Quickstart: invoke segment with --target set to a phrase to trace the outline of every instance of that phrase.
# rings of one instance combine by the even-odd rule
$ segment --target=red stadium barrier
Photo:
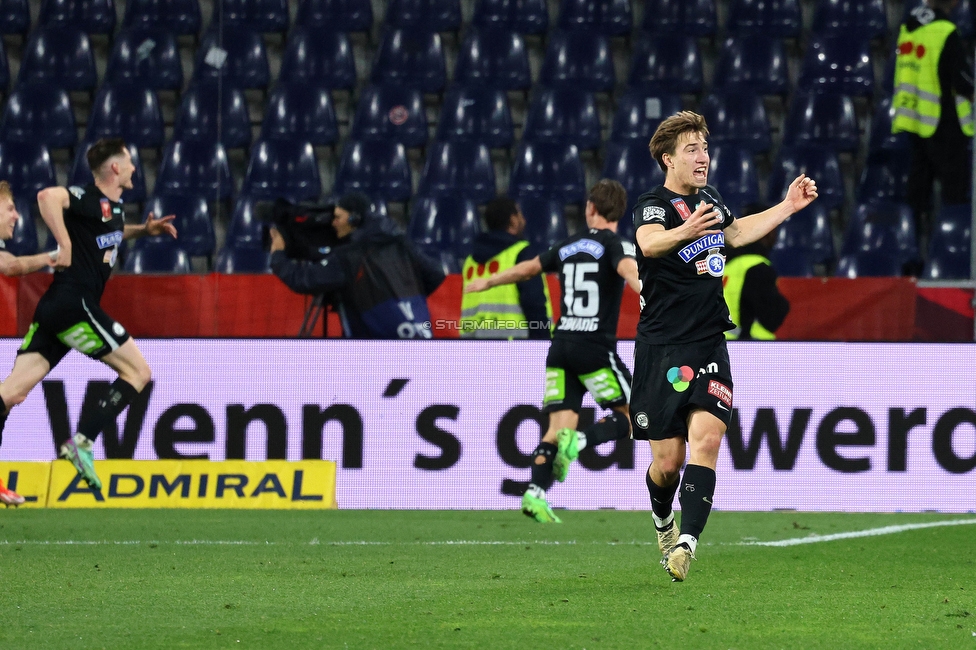
[[[292,292],[273,275],[213,274],[201,275],[116,275],[109,283],[102,303],[106,311],[126,326],[136,337],[294,337],[301,327],[310,299]],[[791,311],[778,333],[781,340],[884,341],[973,341],[973,290],[945,288],[918,288],[913,278],[781,278],[780,287],[791,303]],[[21,278],[0,278],[0,336],[22,336],[28,329],[35,305],[51,281],[50,274],[38,273]],[[458,321],[461,295],[461,276],[452,274],[429,299],[432,321]],[[637,296],[626,287],[617,334],[623,339],[634,338],[639,314]],[[324,328],[328,336],[340,336],[339,320],[331,313]],[[559,285],[556,276],[549,276],[549,286],[558,317]],[[434,326],[435,338],[457,338],[456,328]]]

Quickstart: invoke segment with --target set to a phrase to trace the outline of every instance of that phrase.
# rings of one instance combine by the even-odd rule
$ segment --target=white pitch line
[[[506,541],[494,540],[455,540],[399,542],[356,540],[319,541],[317,537],[310,541],[301,543],[287,542],[232,540],[185,540],[165,541],[151,540],[147,541],[131,540],[24,540],[20,541],[0,540],[0,546],[41,545],[61,546],[126,545],[231,546],[309,545],[342,546],[382,546],[405,545],[440,546],[515,546],[532,545],[567,546],[578,545],[578,541],[538,540]],[[928,528],[976,524],[976,519],[962,519],[889,526],[858,531],[851,531],[826,535],[811,535],[805,537],[771,541],[745,541],[730,544],[738,546],[755,546],[782,547],[892,534]],[[656,541],[626,541],[592,542],[609,546],[656,546]]]
[[[889,526],[878,528],[823,535],[812,535],[800,538],[795,538],[773,541],[753,541],[741,542],[737,545],[782,547],[825,542],[839,540],[892,534],[914,530],[939,527],[976,524],[976,519],[965,519]]]

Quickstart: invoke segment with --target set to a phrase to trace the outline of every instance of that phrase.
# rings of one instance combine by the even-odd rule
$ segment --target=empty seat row
[[[884,0],[818,0],[814,6],[810,30],[815,34],[837,33],[880,39],[890,30]],[[729,33],[749,35],[774,31],[791,38],[799,37],[803,23],[800,0],[729,0],[725,30]],[[700,37],[713,37],[718,31],[716,0],[646,0],[641,31],[657,33],[679,33]],[[582,28],[610,36],[630,35],[633,25],[632,0],[560,0],[555,27],[562,29]],[[368,33],[375,23],[371,0],[302,0],[298,5],[294,25]],[[199,0],[128,0],[122,26],[161,26],[180,34],[199,34],[203,21]],[[409,29],[424,27],[443,32],[457,32],[463,27],[460,0],[392,0],[386,4],[383,19],[385,25]],[[501,25],[525,34],[545,34],[549,29],[549,14],[546,0],[475,0],[472,21],[476,26]],[[286,31],[290,25],[287,0],[221,0],[214,2],[210,22],[245,27],[264,33]],[[112,34],[117,18],[113,0],[42,0],[38,25],[77,25],[90,34]],[[25,34],[31,28],[28,0],[5,0],[3,7],[3,33]],[[963,0],[952,15],[962,24],[971,23],[969,0]],[[905,13],[920,4],[921,0],[905,1]]]
[[[494,27],[469,29],[458,51],[453,80],[465,83],[476,82],[507,91],[527,91],[533,84],[525,41],[519,33]],[[24,50],[18,81],[47,81],[70,91],[94,91],[99,81],[88,35],[74,27],[53,27],[36,29]],[[704,90],[702,55],[696,38],[673,33],[643,36],[634,44],[626,86],[649,90],[699,94]],[[582,31],[556,31],[550,35],[538,80],[542,85],[571,87],[592,92],[612,92],[618,84],[609,39]],[[426,93],[441,93],[448,83],[447,68],[439,33],[422,30],[393,29],[384,33],[371,66],[370,79],[376,83],[390,82],[414,86]],[[352,47],[346,33],[293,28],[288,37],[278,80],[314,84],[333,90],[352,90],[358,82]],[[112,82],[137,80],[157,90],[181,90],[185,84],[179,51],[173,34],[156,28],[129,28],[117,35],[104,77]],[[813,37],[803,56],[797,88],[870,97],[875,85],[869,45],[841,36]],[[792,89],[783,41],[768,37],[731,37],[723,44],[716,65],[714,88],[784,95]],[[244,88],[267,88],[271,82],[267,52],[259,34],[242,27],[226,27],[221,31],[206,31],[196,51],[193,80],[219,78]],[[9,71],[4,57],[0,62],[0,90],[9,86]]]

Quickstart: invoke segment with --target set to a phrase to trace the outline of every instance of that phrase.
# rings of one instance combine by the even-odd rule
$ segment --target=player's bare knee
[[[683,458],[673,458],[665,457],[660,459],[655,458],[652,463],[652,472],[658,476],[663,481],[658,484],[665,485],[669,485],[679,478]]]

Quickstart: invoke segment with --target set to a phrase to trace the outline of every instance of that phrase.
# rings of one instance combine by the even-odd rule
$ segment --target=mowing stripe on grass
[[[771,541],[761,541],[753,540],[733,543],[729,545],[782,547],[892,534],[928,528],[976,524],[976,519],[963,519],[900,525],[825,535],[811,535],[805,537]],[[0,546],[18,545],[51,545],[55,546],[86,545],[139,545],[143,544],[189,546],[265,546],[276,545],[291,546],[297,543],[286,541],[282,542],[237,540],[193,540],[162,541],[156,540],[143,541],[135,540],[24,540],[18,541],[0,540]],[[510,546],[533,545],[571,546],[579,544],[574,540],[529,540],[515,541],[493,540],[452,540],[397,542],[362,540],[352,540],[320,541],[317,537],[307,542],[300,545],[364,546],[420,545],[425,546]],[[646,541],[623,541],[592,542],[611,546],[657,546],[656,540]]]
[[[976,524],[976,519],[967,519],[965,520],[953,520],[889,526],[859,531],[854,531],[825,535],[813,535],[806,537],[772,541],[752,541],[740,542],[739,545],[769,546],[780,547],[826,542],[839,540],[892,534],[906,531],[938,527]]]

